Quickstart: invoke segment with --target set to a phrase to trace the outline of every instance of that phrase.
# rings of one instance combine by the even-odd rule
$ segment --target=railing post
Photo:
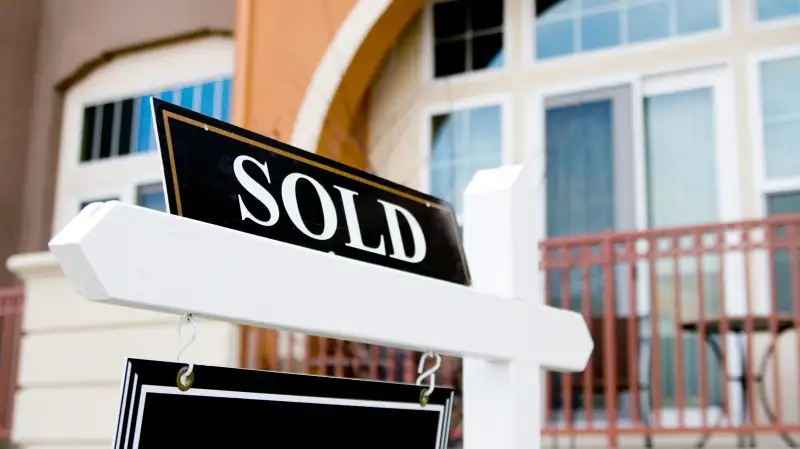
[[[474,288],[513,300],[543,302],[542,291],[536,288],[538,253],[534,230],[535,226],[534,204],[535,185],[530,173],[521,166],[511,166],[477,172],[465,192],[464,241]],[[540,368],[536,363],[513,360],[493,361],[465,357],[463,366],[464,404],[464,449],[540,449],[541,418]],[[480,338],[480,323],[476,323],[476,338]]]

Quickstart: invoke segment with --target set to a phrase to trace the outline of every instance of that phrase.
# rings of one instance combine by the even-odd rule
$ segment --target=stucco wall
[[[19,249],[21,233],[19,216],[22,208],[20,188],[23,182],[24,165],[28,140],[28,132],[30,121],[35,69],[36,53],[42,2],[38,0],[19,2],[12,0],[0,0],[0,61],[4,61],[0,65],[0,260],[4,260]],[[13,277],[4,267],[0,267],[0,286],[8,285],[13,281]]]
[[[20,252],[43,250],[51,234],[54,186],[61,113],[61,95],[54,86],[90,60],[115,49],[205,28],[232,30],[235,7],[235,0],[145,0],[133,2],[122,0],[83,0],[77,1],[43,0],[36,58],[36,69],[30,127],[28,131],[29,143],[23,150],[26,154],[22,200]]]
[[[420,122],[425,100],[420,94],[421,89],[421,17],[417,17],[401,35],[385,58],[374,80],[369,92],[368,127],[368,165],[374,173],[398,183],[413,187],[418,187],[421,160],[419,156]]]

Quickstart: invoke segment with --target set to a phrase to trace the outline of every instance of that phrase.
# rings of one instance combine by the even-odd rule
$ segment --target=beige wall
[[[31,121],[28,133],[29,143],[24,149],[26,153],[21,221],[22,236],[18,251],[35,251],[43,249],[51,234],[54,186],[62,96],[55,88],[58,83],[72,74],[84,64],[110,51],[144,42],[161,39],[205,28],[232,30],[235,5],[234,0],[145,0],[133,2],[121,0],[43,0],[37,53]]]
[[[30,122],[37,43],[42,2],[38,0],[19,2],[12,0],[0,0],[0,64],[0,174],[0,248],[0,260],[4,260],[18,250],[20,238],[20,215],[22,206],[20,188],[23,182],[24,165],[28,139],[28,131]],[[13,276],[0,266],[0,287],[12,283]]]
[[[174,361],[181,344],[177,331],[178,318],[174,315],[150,312],[89,302],[78,295],[58,267],[55,258],[49,253],[33,253],[11,258],[8,266],[25,281],[25,311],[23,322],[17,392],[15,398],[12,440],[22,448],[107,448],[112,444],[121,396],[121,381],[126,358],[140,358]],[[222,322],[198,321],[196,339],[186,352],[185,359],[196,363],[220,366],[238,366],[238,327]]]

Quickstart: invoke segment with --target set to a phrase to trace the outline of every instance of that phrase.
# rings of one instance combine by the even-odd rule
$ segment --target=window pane
[[[551,19],[556,19],[560,17],[565,17],[569,16],[578,10],[578,0],[558,0],[554,1],[548,0],[535,0],[536,14],[537,20],[541,21]]]
[[[774,250],[772,254],[774,271],[773,272],[773,277],[778,308],[778,312],[783,313],[790,313],[794,312],[794,298],[792,297],[791,272],[791,264],[790,253],[786,248]],[[789,192],[785,193],[767,195],[767,212],[769,216],[784,214],[795,214],[800,213],[800,192]],[[785,231],[782,229],[776,229],[779,238],[785,238]],[[800,272],[795,275],[800,277]],[[800,254],[797,259],[800,260]]]
[[[501,110],[499,106],[491,106],[473,109],[469,111],[469,127],[467,135],[468,153],[467,157],[472,170],[468,177],[467,182],[471,179],[475,171],[497,167],[501,165],[502,145],[502,137]]]
[[[669,227],[717,221],[717,179],[715,126],[712,88],[703,88],[694,90],[647,97],[644,103],[649,223],[650,227]],[[700,364],[705,364],[709,374],[706,386],[711,403],[719,403],[724,385],[718,363],[710,351],[706,351],[706,360],[699,359],[697,335],[686,334],[682,335],[683,357],[684,398],[677,398],[677,355],[673,345],[678,342],[674,334],[676,308],[680,306],[683,320],[695,319],[700,305],[708,317],[719,312],[719,305],[722,297],[719,290],[719,257],[708,256],[700,259],[702,270],[698,271],[696,257],[681,257],[676,262],[665,260],[655,263],[656,273],[655,286],[660,302],[658,311],[662,319],[659,330],[662,347],[660,375],[663,387],[663,403],[671,404],[680,399],[689,403],[697,401],[699,394],[697,371]],[[672,244],[665,241],[659,243]]]
[[[114,103],[106,103],[99,108],[101,113],[100,128],[100,137],[99,158],[102,159],[110,157],[111,151],[112,134],[114,119]]]
[[[767,178],[772,179],[786,178],[800,175],[800,117],[796,120],[764,124],[765,167]]]
[[[433,3],[434,40],[433,47],[434,67],[434,77],[443,77],[475,70],[499,67],[503,65],[503,37],[502,28],[504,17],[503,2],[494,0],[451,0]]]
[[[458,217],[463,213],[463,192],[475,172],[481,169],[497,167],[501,164],[501,110],[499,106],[487,107],[455,112],[451,114],[437,116],[432,118],[432,147],[430,164],[431,194],[452,203]]]
[[[767,196],[767,209],[768,215],[791,214],[800,213],[800,192],[791,192],[787,193],[773,194]]]
[[[194,87],[185,87],[180,90],[179,106],[181,106],[190,109],[194,109]]]
[[[548,237],[593,233],[613,229],[615,220],[614,207],[613,139],[612,104],[611,99],[594,102],[548,109],[546,116],[547,233]]]
[[[653,227],[667,227],[712,222],[717,220],[715,128],[711,88],[648,97],[645,102],[646,150],[649,203],[649,224]]]
[[[167,102],[175,103],[179,103],[179,99],[173,99],[175,93],[171,90],[167,90],[155,95],[158,98]]]
[[[463,39],[458,41],[436,44],[434,49],[435,67],[435,77],[441,77],[466,72],[466,43]]]
[[[463,148],[463,135],[457,127],[456,122],[464,122],[463,113],[457,113],[435,116],[432,120],[432,146],[430,166],[431,170],[431,194],[454,204],[453,192],[455,192],[455,172],[453,168],[456,155],[455,147]]]
[[[573,20],[567,20],[563,21],[537,25],[536,41],[537,57],[543,59],[570,54],[575,51],[575,37],[574,28],[575,24]]]
[[[137,139],[138,141],[137,152],[146,152],[151,150],[151,135],[153,134],[152,121],[152,107],[149,95],[144,97],[141,97],[139,102],[140,108],[138,123]]]
[[[215,83],[213,82],[209,82],[202,85],[201,88],[199,112],[205,115],[214,117]]]
[[[767,179],[776,179],[794,176],[800,176],[800,158],[797,144],[800,140],[800,71],[800,57],[766,62],[761,65],[761,83],[764,144],[765,170]]]
[[[489,35],[475,37],[472,42],[472,69],[479,69],[501,67],[503,64],[503,38],[502,34],[491,34]]]
[[[97,106],[92,106],[84,108],[83,123],[82,142],[80,160],[82,162],[92,160],[92,153],[95,118],[97,111]]]
[[[467,1],[459,0],[461,1],[454,1],[435,3],[433,7],[434,37],[438,39],[446,38],[458,35],[463,35],[467,29]]]
[[[669,20],[670,14],[668,2],[659,2],[634,7],[630,8],[628,16],[628,38],[630,42],[640,42],[664,38],[669,35]]]
[[[800,1],[796,0],[757,0],[757,16],[759,20],[772,20],[784,18],[799,14],[800,14]]]
[[[613,109],[612,100],[608,99],[566,106],[549,108],[545,113],[546,161],[546,230],[548,237],[590,234],[615,228],[615,215]],[[573,310],[581,310],[586,299],[583,294],[583,270],[561,270],[549,272],[548,280],[552,297],[550,302],[557,307],[568,307]],[[603,274],[600,265],[589,270],[589,301],[591,314],[599,314],[603,307]],[[568,291],[564,291],[563,281],[567,282]]]
[[[541,0],[536,2],[536,20],[537,50],[536,57],[540,59],[566,55],[578,51],[588,51],[615,47],[620,45],[664,39],[673,36],[695,33],[719,28],[721,24],[721,2],[730,0],[581,0],[554,2]]]
[[[714,29],[719,27],[721,17],[719,0],[675,0],[677,34],[684,34],[709,30]]]
[[[230,122],[230,109],[231,101],[232,79],[225,79],[222,83],[222,92],[221,96],[222,106],[222,115],[221,120],[226,122]]]
[[[470,23],[472,31],[478,31],[500,27],[503,25],[503,0],[473,0],[470,4]]]
[[[619,11],[614,11],[606,13],[596,14],[584,17],[581,22],[581,50],[591,50],[619,45],[620,41],[620,31],[619,27],[620,15]]]
[[[134,99],[127,99],[122,101],[120,122],[118,144],[118,155],[125,155],[131,152],[131,132],[133,120]]]
[[[166,205],[162,185],[160,184],[151,184],[138,187],[137,198],[137,205],[156,210],[164,212],[166,211]]]
[[[608,7],[612,7],[619,6],[621,0],[582,0],[582,10],[585,12],[590,12],[594,10],[601,9],[608,9]]]
[[[800,114],[800,66],[800,57],[763,62],[761,66],[761,86],[763,106],[762,111],[765,118],[775,118],[780,116],[795,115]]]

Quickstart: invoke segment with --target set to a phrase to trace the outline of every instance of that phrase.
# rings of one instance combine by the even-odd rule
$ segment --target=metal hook
[[[196,322],[192,314],[188,313],[184,313],[181,317],[178,324],[178,333],[180,341],[183,343],[179,349],[176,357],[178,362],[181,362],[183,354],[196,339]],[[177,386],[182,391],[186,391],[192,386],[194,378],[193,363],[189,363],[188,366],[181,368],[178,373],[177,380]],[[187,341],[184,344],[183,331],[183,324],[191,324],[191,333]]]
[[[416,385],[422,385],[423,381],[428,377],[428,387],[422,390],[420,396],[420,404],[424,407],[428,402],[429,397],[435,389],[435,374],[441,366],[442,360],[441,356],[434,352],[430,351],[423,354],[420,358],[417,372],[419,374],[416,380]],[[431,368],[425,370],[425,362],[429,357],[434,358],[435,362]]]

